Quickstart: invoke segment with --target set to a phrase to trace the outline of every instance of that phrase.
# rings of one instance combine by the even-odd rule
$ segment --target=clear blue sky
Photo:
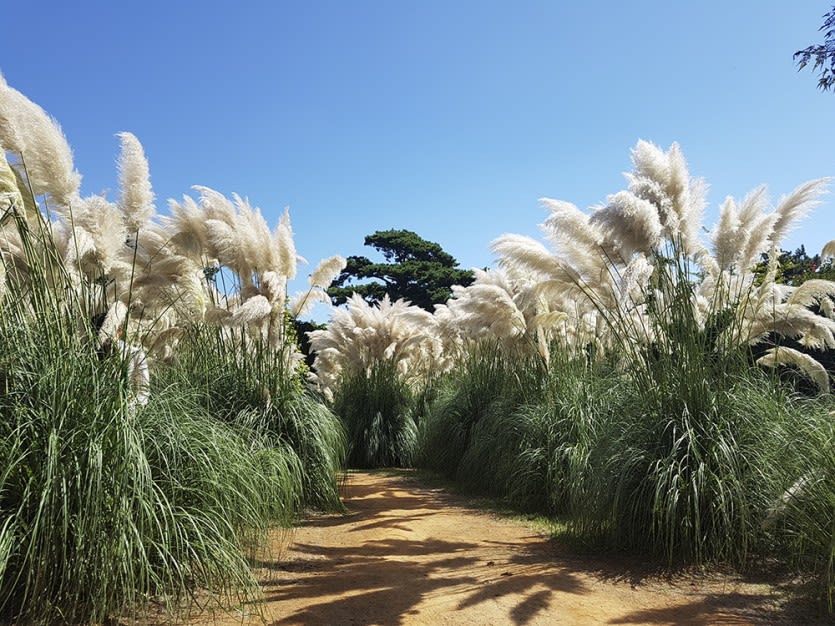
[[[835,175],[835,93],[821,93],[811,71],[796,72],[791,53],[823,39],[818,29],[832,1],[738,0],[667,1],[332,0],[236,2],[166,0],[75,2],[4,2],[2,71],[8,83],[42,106],[60,122],[74,150],[84,194],[116,189],[117,131],[133,131],[144,145],[160,212],[197,183],[248,197],[274,226],[285,205],[290,207],[298,251],[312,262],[303,277],[325,256],[371,253],[362,244],[364,236],[378,229],[406,228],[440,244],[466,267],[492,265],[489,242],[506,231],[534,235],[545,216],[537,200],[546,195],[589,208],[626,185],[621,173],[630,169],[630,150],[640,138],[665,146],[679,141],[694,176],[704,177],[710,186],[706,226],[714,224],[718,204],[729,194],[739,198],[766,182],[775,201],[806,179]],[[835,236],[835,195],[830,194],[783,246],[805,245],[813,253]]]

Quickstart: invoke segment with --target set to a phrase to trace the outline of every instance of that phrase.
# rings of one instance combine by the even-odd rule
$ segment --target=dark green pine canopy
[[[450,298],[452,285],[467,286],[473,282],[473,272],[459,268],[457,260],[436,243],[425,240],[411,230],[391,230],[374,232],[365,238],[364,245],[372,247],[383,255],[385,262],[374,262],[363,256],[350,256],[347,260],[347,265],[328,291],[335,306],[344,303],[354,291],[371,303],[378,302],[387,294],[392,301],[402,298],[423,309],[433,312],[435,304],[442,304]]]

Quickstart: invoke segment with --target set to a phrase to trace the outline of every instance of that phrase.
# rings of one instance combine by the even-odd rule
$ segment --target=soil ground
[[[471,502],[442,488],[422,485],[408,473],[350,472],[345,488],[346,514],[309,517],[295,530],[274,534],[269,557],[255,563],[264,594],[263,601],[226,613],[206,612],[190,620],[190,624],[351,625],[510,625],[667,624],[712,625],[833,623],[816,618],[815,609],[795,600],[779,585],[726,574],[662,576],[647,565],[619,557],[579,555],[576,549],[551,539],[531,525],[471,506]]]

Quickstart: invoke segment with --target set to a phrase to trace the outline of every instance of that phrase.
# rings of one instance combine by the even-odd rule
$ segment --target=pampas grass
[[[117,616],[139,621],[150,604],[177,611],[204,588],[219,602],[254,600],[259,590],[246,558],[274,525],[289,525],[305,505],[339,510],[338,475],[344,465],[345,439],[341,422],[304,388],[305,372],[286,306],[286,282],[295,272],[296,254],[287,214],[272,233],[258,210],[236,194],[231,200],[205,187],[198,188],[200,203],[186,198],[168,219],[155,218],[148,163],[137,137],[123,132],[119,172],[121,196],[116,205],[102,197],[78,198],[79,176],[72,167],[71,151],[56,122],[0,79],[0,146],[15,155],[0,161],[0,339],[6,349],[0,357],[0,466],[0,618],[21,623],[100,623]],[[147,349],[152,389],[148,404],[134,402],[125,354]],[[127,350],[108,350],[90,320],[108,311],[104,334],[121,327]]]
[[[89,294],[83,289],[53,289],[56,284],[72,285],[71,275],[56,258],[46,232],[33,232],[18,213],[14,213],[29,267],[26,281],[12,280],[0,313],[0,337],[7,348],[0,359],[2,430],[2,520],[0,532],[0,612],[6,618],[35,623],[96,623],[119,611],[140,615],[153,597],[173,608],[197,587],[207,587],[230,599],[253,596],[257,589],[244,554],[254,537],[276,523],[287,523],[294,511],[298,491],[290,477],[299,462],[285,450],[248,437],[210,417],[194,401],[194,391],[156,389],[147,408],[133,407],[121,353],[103,360],[95,331],[86,321]],[[52,261],[44,266],[40,255],[51,251]]]
[[[348,439],[348,465],[355,468],[410,467],[414,456],[417,438],[417,429],[413,414],[413,393],[391,362],[382,361],[372,366],[367,372],[352,372],[343,378],[334,397],[333,410],[342,420],[345,425]]]
[[[198,390],[202,406],[217,419],[231,425],[245,426],[255,438],[265,438],[286,449],[297,461],[292,479],[299,487],[299,504],[336,511],[341,508],[338,490],[338,479],[345,465],[345,436],[343,427],[338,418],[304,389],[301,369],[297,370],[287,361],[282,352],[273,350],[265,339],[250,340],[243,328],[213,328],[198,323],[187,328],[179,343],[177,361],[160,373],[172,384]]]

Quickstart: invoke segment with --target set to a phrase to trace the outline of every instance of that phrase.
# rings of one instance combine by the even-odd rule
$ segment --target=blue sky
[[[85,194],[107,190],[115,198],[119,131],[133,131],[144,145],[160,210],[198,184],[248,197],[274,226],[284,206],[290,208],[298,251],[312,263],[302,277],[324,256],[372,253],[361,245],[365,236],[378,229],[406,228],[440,244],[466,267],[491,266],[490,242],[506,231],[539,236],[537,225],[546,217],[537,200],[546,195],[590,208],[625,186],[622,173],[630,169],[630,150],[640,138],[665,146],[679,141],[692,173],[710,184],[706,227],[713,226],[718,206],[727,194],[740,198],[759,184],[767,184],[775,202],[806,179],[835,175],[835,93],[819,92],[815,74],[796,71],[791,53],[823,39],[818,29],[832,1],[790,3],[783,0],[620,1],[352,0],[229,2],[170,0],[70,2],[7,2],[0,69],[8,82],[58,119],[72,146]],[[835,197],[831,194],[783,244],[788,249],[804,243],[812,253],[835,236]]]

